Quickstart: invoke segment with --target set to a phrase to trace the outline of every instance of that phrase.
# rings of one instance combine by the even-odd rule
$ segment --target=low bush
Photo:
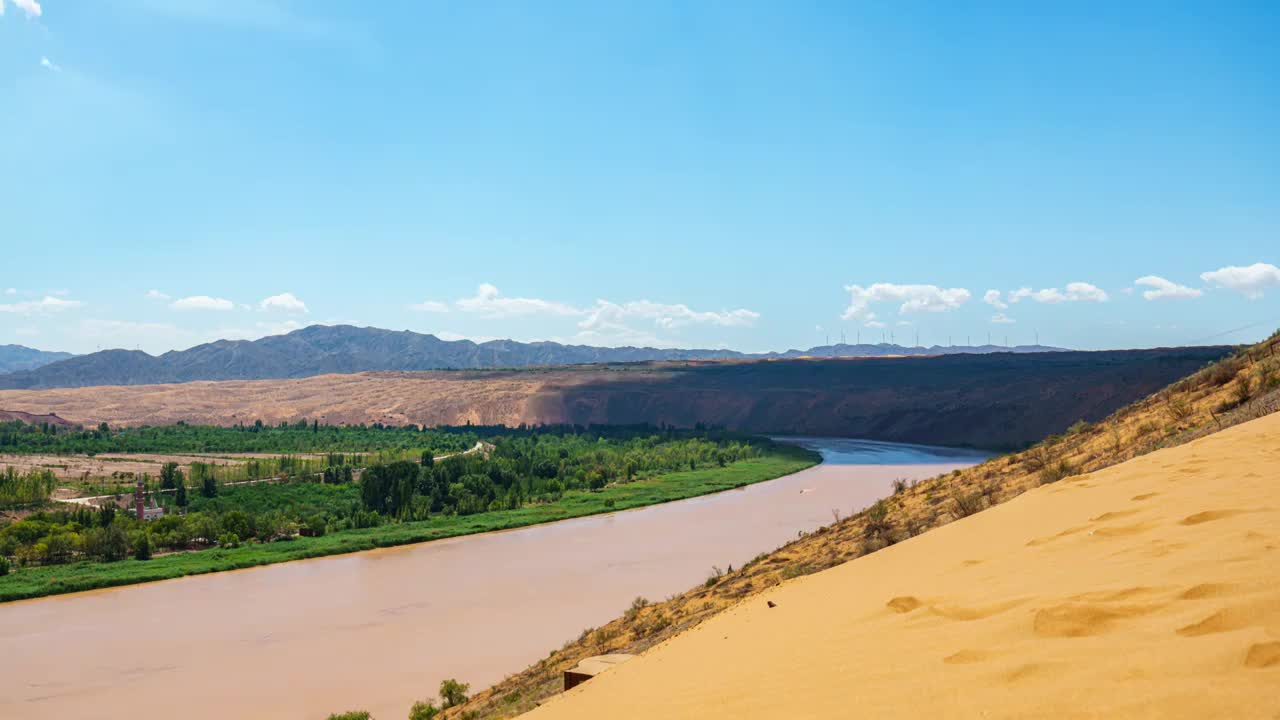
[[[628,621],[633,620],[639,615],[640,611],[646,607],[651,603],[647,599],[638,596],[634,599],[629,607],[625,612],[625,616]]]
[[[429,701],[417,701],[411,708],[408,716],[408,720],[431,720],[437,716],[441,711],[435,704]]]
[[[1076,473],[1075,469],[1067,460],[1061,460],[1042,469],[1039,475],[1039,481],[1041,485],[1054,483]]]
[[[953,513],[957,519],[969,516],[975,514],[983,509],[982,496],[978,493],[967,493],[957,492],[952,495],[952,507]]]

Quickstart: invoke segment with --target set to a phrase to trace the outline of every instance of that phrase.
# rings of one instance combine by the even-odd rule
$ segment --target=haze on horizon
[[[0,342],[81,353],[114,346],[160,353],[222,338],[255,338],[317,323],[349,323],[460,338],[768,351],[893,336],[902,345],[993,341],[1090,349],[1256,341],[1280,323],[1280,52],[1273,42],[1280,14],[1272,3],[1237,3],[1206,16],[1193,4],[959,9],[943,2],[812,9],[764,2],[717,5],[467,3],[360,4],[333,0],[6,1],[0,4],[0,154],[8,171],[0,181]]]

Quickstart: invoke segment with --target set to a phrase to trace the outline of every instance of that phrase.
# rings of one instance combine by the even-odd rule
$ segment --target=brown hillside
[[[293,421],[303,418],[332,423],[441,424],[668,424],[686,427],[699,423],[752,432],[842,436],[896,441],[1003,448],[1023,447],[1080,419],[1095,420],[1225,355],[1230,349],[1218,347],[1128,351],[966,355],[914,358],[878,358],[630,364],[512,370],[375,373],[286,380],[195,382],[185,384],[0,391],[0,406],[41,414],[51,412],[84,424],[159,424],[180,421],[211,424]]]
[[[982,464],[919,483],[854,516],[800,538],[709,584],[631,612],[600,628],[589,629],[544,660],[472,698],[467,704],[450,710],[446,718],[508,718],[526,711],[561,691],[561,674],[586,657],[612,653],[639,653],[718,614],[726,608],[789,579],[827,569],[1016,497],[1032,488],[1078,474],[1097,471],[1162,448],[1173,447],[1280,409],[1280,332],[1262,343],[1245,349],[1093,424],[1079,424],[1063,435],[1051,437],[1025,451],[994,458]]]

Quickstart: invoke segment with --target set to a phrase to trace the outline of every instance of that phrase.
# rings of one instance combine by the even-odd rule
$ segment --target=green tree
[[[177,505],[181,508],[186,508],[188,504],[188,500],[186,484],[181,472],[178,472],[175,478],[175,500]]]
[[[431,720],[437,716],[440,712],[439,708],[429,701],[419,701],[414,703],[409,713],[408,720]]]
[[[152,549],[149,534],[144,530],[139,533],[136,538],[134,544],[134,558],[137,560],[149,560],[152,556]]]
[[[160,474],[161,489],[174,489],[176,486],[176,478],[180,471],[176,462],[168,462],[162,466]]]
[[[216,479],[212,473],[208,473],[203,477],[201,488],[201,493],[204,498],[213,498],[217,496],[218,491],[218,487]]]
[[[469,684],[459,682],[455,679],[451,678],[443,681],[440,686],[439,692],[442,702],[442,708],[445,709],[460,705],[466,702],[468,698],[467,693],[469,689]]]

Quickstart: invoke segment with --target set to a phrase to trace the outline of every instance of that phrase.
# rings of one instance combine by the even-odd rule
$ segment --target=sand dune
[[[1280,413],[1183,445],[1033,490],[1016,499],[838,567],[790,582],[756,596],[545,704],[530,715],[533,720],[617,718],[1082,717],[1276,718],[1280,703]]]

